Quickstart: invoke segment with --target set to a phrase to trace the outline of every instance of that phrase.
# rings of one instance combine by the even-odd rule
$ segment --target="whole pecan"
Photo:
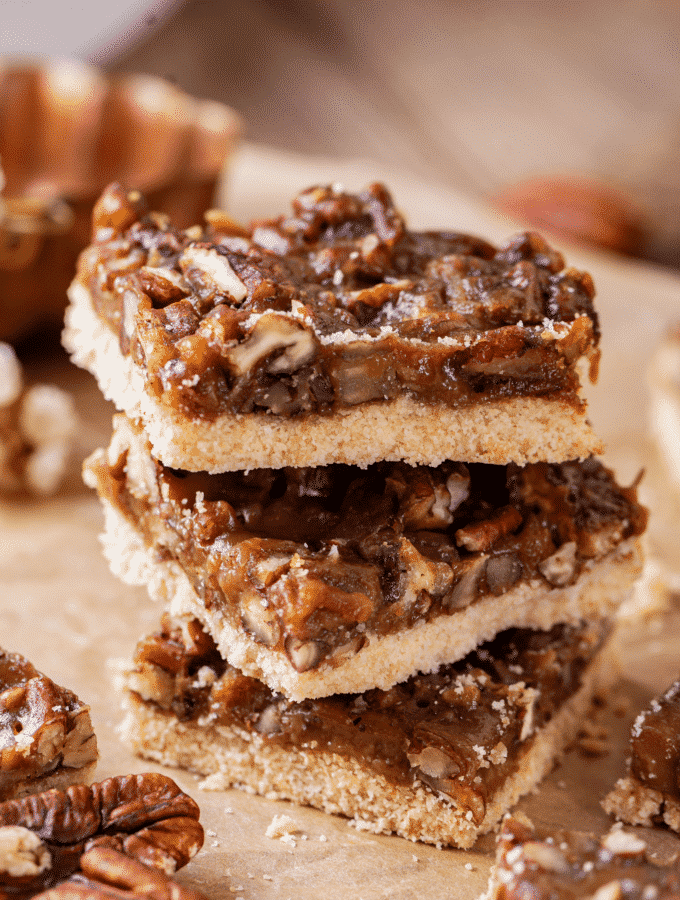
[[[81,857],[81,872],[75,874],[64,882],[37,895],[34,900],[143,900],[205,900],[204,894],[177,883],[161,872],[110,848],[97,847],[89,851]]]
[[[39,872],[19,875],[11,874],[11,868],[0,858],[0,898],[30,896],[60,884],[82,869],[82,860],[91,850],[112,851],[127,859],[170,874],[185,865],[203,845],[203,829],[199,822],[199,807],[169,777],[156,773],[113,777],[92,786],[79,785],[63,790],[53,790],[0,804],[0,832],[8,827],[31,832],[41,840],[50,858],[48,865],[41,864]]]

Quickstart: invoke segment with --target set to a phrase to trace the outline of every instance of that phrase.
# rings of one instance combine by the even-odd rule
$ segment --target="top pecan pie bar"
[[[325,465],[336,462],[364,466],[381,459],[436,465],[446,458],[500,464],[585,458],[601,449],[585,418],[580,375],[596,376],[599,334],[592,281],[586,273],[564,268],[563,258],[534,233],[519,234],[499,249],[482,240],[455,232],[409,231],[385,187],[376,184],[355,195],[334,187],[314,187],[295,197],[291,214],[242,228],[219,212],[208,215],[208,224],[179,232],[164,215],[144,213],[142,197],[111,185],[95,208],[93,243],[80,259],[63,338],[75,361],[95,373],[105,394],[133,418],[142,420],[158,460],[177,468],[213,472],[262,467]]]

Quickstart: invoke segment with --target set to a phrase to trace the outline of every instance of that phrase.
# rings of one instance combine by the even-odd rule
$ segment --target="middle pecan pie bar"
[[[265,469],[211,475],[172,470],[153,459],[145,433],[118,415],[111,446],[94,454],[86,465],[86,480],[99,491],[107,513],[106,551],[115,572],[131,583],[143,584],[174,613],[196,616],[214,638],[222,656],[233,665],[293,699],[389,687],[419,671],[431,671],[468,653],[477,645],[509,627],[549,628],[555,623],[597,618],[613,613],[639,572],[638,538],[647,518],[632,488],[621,488],[599,462],[499,466],[450,462],[431,468],[384,462],[364,468],[342,465],[314,468]]]

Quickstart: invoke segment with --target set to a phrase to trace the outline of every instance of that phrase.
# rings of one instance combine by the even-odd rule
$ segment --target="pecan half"
[[[72,876],[66,881],[37,895],[36,900],[109,900],[190,900],[206,900],[202,893],[179,884],[163,873],[149,867],[115,850],[97,847],[81,856],[81,872]]]
[[[199,807],[169,777],[156,773],[113,777],[92,786],[79,785],[63,790],[52,790],[20,799],[6,801],[0,804],[0,833],[11,833],[17,829],[33,833],[43,844],[50,861],[33,874],[12,875],[9,871],[0,875],[0,897],[4,897],[3,888],[15,896],[33,896],[40,891],[49,891],[83,870],[83,857],[93,850],[116,854],[128,867],[137,863],[169,875],[186,864],[203,845],[203,827],[198,823]],[[51,896],[109,896],[109,894],[60,893]],[[160,899],[164,894],[148,894]],[[42,852],[40,860],[48,858]]]
[[[9,344],[0,341],[0,493],[13,493],[25,491],[40,496],[46,496],[56,492],[65,474],[77,427],[77,419],[74,402],[71,395],[52,384],[37,384],[27,388],[24,384],[23,370],[14,350]]]

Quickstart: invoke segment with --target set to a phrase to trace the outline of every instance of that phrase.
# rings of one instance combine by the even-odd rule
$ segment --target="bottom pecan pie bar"
[[[557,623],[612,615],[640,572],[638,537],[645,525],[645,512],[637,502],[634,488],[622,488],[599,462],[497,466],[448,462],[436,467],[412,467],[403,463],[376,463],[365,469],[342,465],[313,468],[266,469],[210,475],[170,469],[153,460],[145,434],[119,415],[109,451],[98,451],[86,465],[86,480],[98,489],[107,513],[106,551],[114,571],[130,583],[145,584],[152,595],[168,603],[172,613],[198,617],[215,640],[224,659],[293,699],[389,687],[418,671],[427,672],[462,657],[481,642],[510,627],[548,628]]]
[[[0,801],[53,788],[60,788],[90,780],[98,757],[96,740],[91,722],[89,708],[71,691],[56,684],[40,672],[23,656],[0,649]]]
[[[459,661],[426,675],[417,675],[387,691],[378,690],[293,702],[223,662],[215,644],[195,620],[172,620],[166,615],[160,631],[139,643],[133,667],[127,674],[125,737],[140,755],[165,764],[184,767],[210,777],[206,786],[218,789],[233,785],[274,799],[286,799],[350,817],[363,830],[398,834],[412,840],[467,847],[496,823],[504,812],[548,772],[555,758],[576,731],[596,687],[607,670],[605,649],[608,630],[607,622],[556,626],[548,632],[511,629]]]

